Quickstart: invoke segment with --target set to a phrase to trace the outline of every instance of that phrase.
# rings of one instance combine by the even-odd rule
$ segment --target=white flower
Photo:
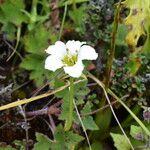
[[[74,41],[68,41],[65,45],[63,42],[59,41],[56,42],[55,45],[53,45],[49,46],[46,50],[47,53],[50,54],[46,59],[45,64],[45,69],[52,70],[50,71],[55,71],[58,69],[63,67],[64,71],[72,77],[78,78],[79,77],[80,77],[84,68],[84,66],[82,62],[82,60],[93,60],[97,59],[98,55],[95,51],[95,49],[90,46],[86,45],[85,46],[86,42]]]

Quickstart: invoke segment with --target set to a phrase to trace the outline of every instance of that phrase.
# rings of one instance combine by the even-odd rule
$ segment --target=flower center
[[[71,55],[67,54],[63,57],[62,62],[62,63],[68,66],[72,66],[76,64],[78,58],[77,55]]]

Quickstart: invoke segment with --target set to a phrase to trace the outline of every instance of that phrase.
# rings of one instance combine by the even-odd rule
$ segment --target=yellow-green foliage
[[[129,65],[130,71],[132,75],[136,74],[136,73],[141,65],[141,60],[137,55],[141,53],[146,53],[147,55],[150,54],[150,49],[149,51],[150,43],[150,5],[150,1],[148,0],[127,0],[122,3],[124,7],[129,9],[130,10],[129,15],[125,18],[124,22],[128,27],[128,33],[126,37],[126,41],[129,46],[129,47],[132,52],[130,60],[131,60]],[[139,48],[138,43],[141,37],[143,37],[143,35],[146,39],[145,43],[141,46]]]

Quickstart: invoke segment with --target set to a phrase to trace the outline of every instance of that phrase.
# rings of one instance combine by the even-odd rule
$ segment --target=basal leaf
[[[25,49],[26,51],[31,53],[41,55],[39,54],[43,54],[46,52],[44,51],[48,46],[48,40],[50,35],[48,31],[42,26],[40,26],[36,28],[27,34],[24,38]]]
[[[36,80],[35,81],[38,86],[43,84],[44,82],[45,79],[46,81],[48,72],[44,67],[44,56],[40,55],[33,54],[30,54],[26,55],[26,56],[22,62],[20,66],[21,67],[32,72],[30,74],[30,79],[32,80]],[[50,72],[49,73],[50,75]]]
[[[16,150],[9,145],[3,146],[2,145],[4,144],[1,145],[1,142],[0,144],[1,146],[0,146],[0,150]]]
[[[77,9],[72,10],[74,11],[69,11],[69,15],[72,20],[73,20],[75,27],[78,32],[82,32],[83,33],[85,29],[84,21],[86,17],[87,13],[86,12],[86,5],[83,5],[81,6]]]
[[[94,121],[92,116],[86,116],[88,117],[84,117],[83,120],[82,120],[84,125],[86,129],[91,130],[98,130],[99,129],[95,122],[96,121]]]
[[[113,137],[114,144],[117,149],[118,150],[130,150],[130,146],[127,140],[124,135],[119,134],[111,133],[112,139]]]
[[[112,113],[110,109],[110,108],[103,110],[97,113],[95,121],[99,128],[99,132],[95,132],[94,134],[95,136],[100,138],[103,139],[107,137],[108,136],[108,132],[107,131],[109,130],[112,117]]]
[[[16,37],[16,27],[11,23],[9,23],[5,22],[2,27],[1,30],[2,31],[5,33],[6,33],[7,38],[10,40],[14,40]]]
[[[147,138],[146,137],[141,127],[139,126],[131,125],[130,134],[133,138],[139,140],[143,141],[145,139],[143,138]]]
[[[75,95],[74,96],[75,100],[77,105],[84,104],[84,100],[86,95],[90,92],[89,88],[87,86],[87,81],[83,82],[80,83],[75,85],[74,90]]]
[[[16,26],[21,25],[22,22],[26,22],[27,21],[27,17],[23,14],[21,10],[25,8],[24,1],[22,0],[6,0],[5,2],[0,5],[0,9],[2,13],[2,14],[0,14],[0,18],[5,22],[7,22],[15,24]],[[1,15],[3,15],[3,17],[1,17]]]
[[[74,145],[76,145],[83,140],[83,137],[79,136],[81,135],[76,134],[71,131],[66,131],[68,132],[64,131],[64,130],[62,126],[58,126],[57,128],[54,136],[55,142],[53,145],[51,145],[52,150],[70,150],[76,146]]]
[[[98,130],[99,129],[95,122],[96,121],[94,121],[92,116],[90,116],[86,115],[88,116],[83,116],[82,119],[84,125],[86,129],[93,130]],[[87,102],[81,112],[82,112],[82,114],[88,113],[92,111],[91,109],[92,105],[90,102]]]
[[[36,138],[37,142],[34,146],[34,150],[49,150],[52,144],[52,142],[47,136],[40,133],[36,133]]]

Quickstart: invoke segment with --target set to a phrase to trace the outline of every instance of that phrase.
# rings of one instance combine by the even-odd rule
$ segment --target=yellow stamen
[[[69,54],[65,55],[63,59],[62,58],[62,63],[68,66],[72,66],[75,65],[76,61],[77,63],[77,55],[67,55]]]

